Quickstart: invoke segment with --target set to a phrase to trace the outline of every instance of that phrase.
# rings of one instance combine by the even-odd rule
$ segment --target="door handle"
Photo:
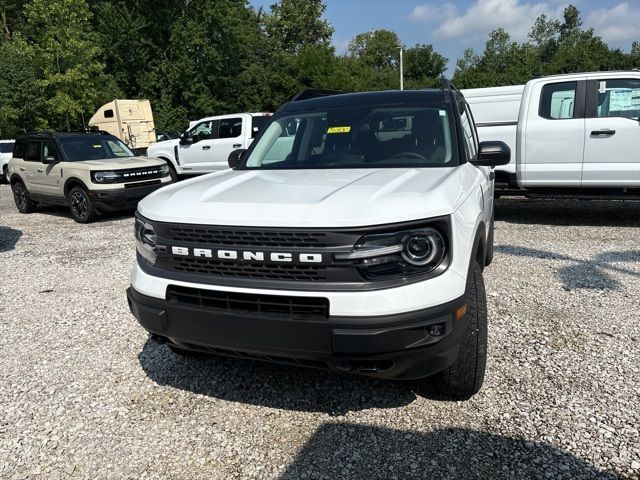
[[[25,171],[26,170],[25,167],[20,167],[20,169],[19,167],[20,171]]]
[[[202,148],[203,150],[207,150],[211,149],[211,146],[203,146]]]
[[[39,173],[44,173],[44,169],[40,168],[38,168],[37,171]]]
[[[233,148],[241,148],[242,144],[235,144],[234,143]]]
[[[600,130],[595,130],[591,132],[592,137],[593,136],[613,136],[616,132],[615,130],[607,129],[604,129]]]

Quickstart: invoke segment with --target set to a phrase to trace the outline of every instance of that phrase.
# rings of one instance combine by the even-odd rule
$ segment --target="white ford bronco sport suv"
[[[9,165],[9,178],[18,210],[22,213],[34,212],[38,203],[68,205],[75,222],[86,223],[93,221],[99,213],[135,208],[139,200],[156,189],[171,182],[168,166],[161,160],[137,157],[116,137],[105,132],[79,133],[59,133],[44,132],[28,134],[17,139]]]
[[[281,108],[247,151],[234,151],[229,158],[230,169],[170,186],[147,197],[139,204],[136,221],[137,257],[127,295],[132,313],[157,342],[167,343],[175,353],[204,352],[329,369],[392,379],[414,380],[434,376],[430,383],[439,395],[467,399],[481,388],[486,362],[487,318],[482,269],[492,260],[493,166],[508,163],[511,153],[503,142],[478,143],[473,118],[463,96],[445,81],[442,89],[346,94],[305,91]]]

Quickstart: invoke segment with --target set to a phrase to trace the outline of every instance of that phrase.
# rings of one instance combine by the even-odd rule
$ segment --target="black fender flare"
[[[486,240],[486,227],[484,222],[480,222],[476,230],[468,268],[466,282],[468,283],[472,275],[475,260],[477,260],[481,269],[484,269],[484,259],[486,256],[487,245]]]
[[[90,192],[90,190],[82,180],[76,177],[69,177],[65,182],[63,190],[64,195],[66,198],[68,194],[70,189],[70,184],[77,183],[88,192]]]

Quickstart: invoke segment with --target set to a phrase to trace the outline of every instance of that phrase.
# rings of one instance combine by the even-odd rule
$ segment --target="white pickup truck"
[[[182,134],[180,138],[154,143],[147,150],[147,156],[165,160],[172,169],[172,176],[175,180],[178,175],[198,175],[228,168],[228,157],[231,152],[237,149],[247,149],[257,134],[269,120],[270,114],[266,113],[240,113],[203,118],[197,121],[191,122],[189,129]]]
[[[614,195],[622,197],[638,197],[640,193],[640,71],[569,74],[533,79],[525,85],[463,90],[464,95],[471,107],[481,141],[500,140],[508,144],[515,153],[510,164],[496,169],[496,188],[533,194],[542,192],[569,195]]]

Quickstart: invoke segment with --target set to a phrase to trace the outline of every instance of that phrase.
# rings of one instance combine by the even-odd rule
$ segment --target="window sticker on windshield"
[[[327,133],[330,134],[349,133],[351,130],[351,126],[345,126],[343,127],[332,127],[327,130]]]
[[[446,117],[446,111],[444,110],[439,110],[439,116],[442,117]]]

